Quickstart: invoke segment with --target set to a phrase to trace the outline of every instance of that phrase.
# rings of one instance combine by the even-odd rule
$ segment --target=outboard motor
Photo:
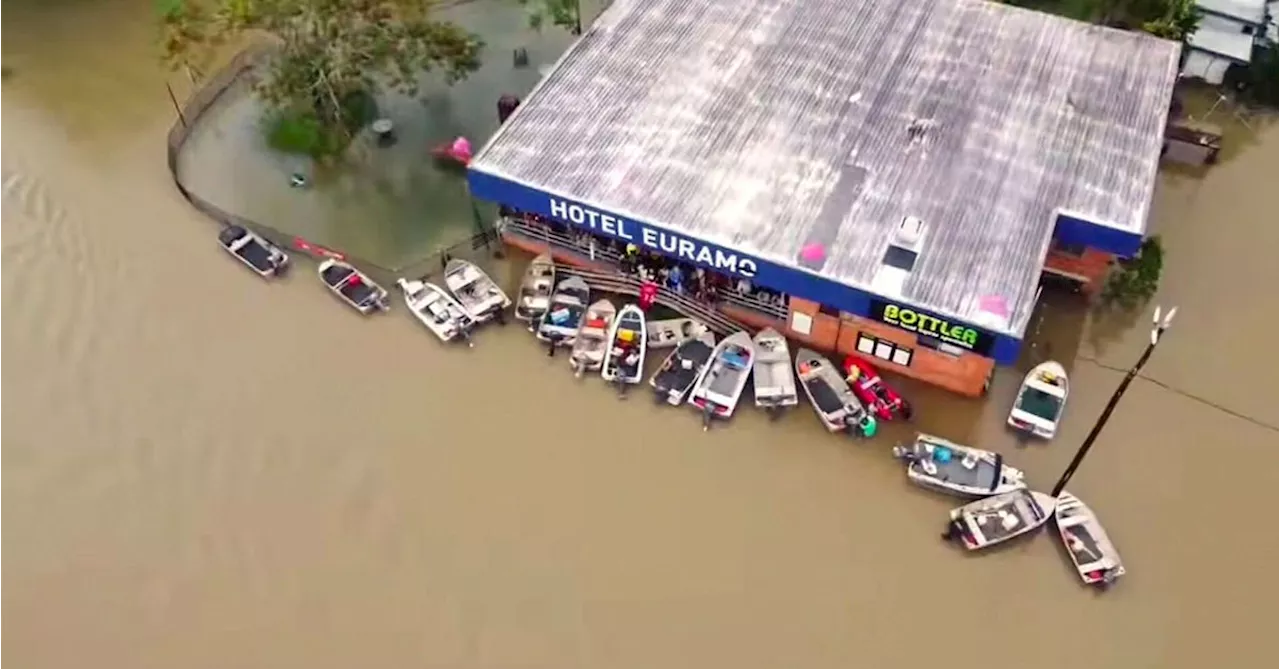
[[[895,445],[892,450],[893,456],[898,459],[903,460],[909,463],[918,459],[918,458],[913,449],[900,445]]]
[[[507,120],[514,112],[520,104],[520,99],[513,95],[505,94],[499,98],[497,104],[499,124],[504,124]]]

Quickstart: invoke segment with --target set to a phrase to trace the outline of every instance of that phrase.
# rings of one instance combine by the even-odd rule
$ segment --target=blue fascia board
[[[1137,253],[1144,239],[1141,233],[1129,232],[1101,224],[1086,217],[1072,212],[1059,211],[1056,218],[1054,236],[1061,244],[1080,245],[1110,253],[1123,258],[1128,258]]]
[[[1012,364],[1018,360],[1022,341],[1017,337],[937,314],[895,298],[875,295],[801,269],[786,266],[740,251],[724,247],[647,222],[542,190],[473,168],[468,170],[468,182],[472,196],[529,213],[539,215],[644,248],[720,273],[748,279],[753,283],[785,294],[811,300],[836,309],[869,318],[873,300],[900,303],[920,315],[942,322],[958,324],[982,332],[984,341],[990,341],[990,350],[981,353],[1001,364]]]

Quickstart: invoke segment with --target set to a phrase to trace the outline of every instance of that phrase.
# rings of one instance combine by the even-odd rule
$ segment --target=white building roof
[[[892,236],[904,217],[917,216],[928,226],[923,247],[900,296],[916,305],[974,323],[983,296],[1003,296],[1011,312],[1009,331],[1020,332],[1029,317],[1057,209],[1066,209],[1130,234],[1145,231],[1170,98],[1178,69],[1179,45],[1137,32],[1125,32],[981,0],[615,0],[470,164],[473,169],[796,268],[801,247],[820,242],[829,252],[821,275],[869,291]]]
[[[1264,22],[1267,0],[1196,0],[1196,5],[1206,11],[1232,18],[1254,25],[1260,25]]]
[[[1188,38],[1188,45],[1197,49],[1246,63],[1250,61],[1254,42],[1254,36],[1242,33],[1238,30],[1229,30],[1213,25],[1203,25]]]

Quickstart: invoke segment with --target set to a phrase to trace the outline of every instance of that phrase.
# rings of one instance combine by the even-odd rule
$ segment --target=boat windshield
[[[1056,422],[1062,405],[1063,398],[1056,396],[1035,388],[1027,387],[1020,396],[1016,408],[1021,411],[1050,422]]]

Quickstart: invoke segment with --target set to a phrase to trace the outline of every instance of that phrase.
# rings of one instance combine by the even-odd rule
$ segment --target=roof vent
[[[902,220],[897,229],[892,243],[910,250],[917,250],[922,240],[924,231],[924,224],[922,220],[913,216],[907,216]]]
[[[914,269],[923,240],[924,232],[924,224],[919,218],[907,216],[902,220],[886,248],[881,265],[872,279],[872,288],[882,295],[889,296],[901,295],[904,285]]]

